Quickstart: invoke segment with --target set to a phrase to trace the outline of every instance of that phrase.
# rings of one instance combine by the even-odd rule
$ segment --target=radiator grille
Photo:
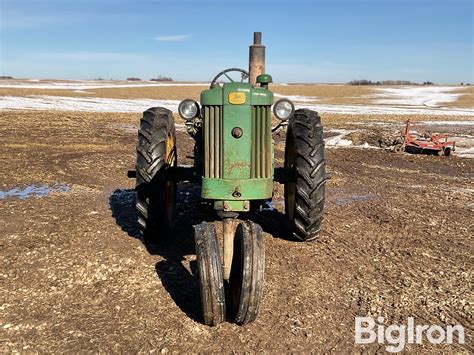
[[[252,106],[252,135],[251,158],[251,168],[250,172],[251,178],[270,178],[272,175],[272,164],[271,151],[272,147],[271,124],[270,106]]]
[[[252,130],[250,166],[250,178],[272,178],[272,146],[270,106],[252,106],[251,124]],[[209,178],[223,178],[223,107],[216,105],[203,105],[204,115],[204,177]]]
[[[204,137],[205,147],[204,172],[204,176],[208,178],[221,178],[223,169],[222,154],[223,147],[222,140],[223,121],[222,118],[222,106],[213,105],[211,106],[204,106]]]

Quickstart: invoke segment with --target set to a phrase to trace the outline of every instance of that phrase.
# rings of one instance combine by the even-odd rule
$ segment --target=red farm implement
[[[451,152],[455,150],[455,142],[448,140],[448,135],[444,134],[432,133],[424,131],[419,132],[413,129],[413,123],[407,120],[404,132],[402,134],[395,142],[393,149],[396,152],[406,152],[422,154],[423,153],[428,154],[449,156]]]

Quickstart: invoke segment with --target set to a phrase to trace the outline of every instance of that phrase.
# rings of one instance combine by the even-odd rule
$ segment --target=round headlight
[[[196,101],[189,99],[185,99],[179,104],[178,108],[178,112],[181,117],[186,120],[190,120],[199,115],[199,105]]]
[[[276,117],[281,120],[286,120],[290,118],[294,113],[295,109],[293,103],[287,99],[280,99],[275,103],[273,107],[273,111]]]

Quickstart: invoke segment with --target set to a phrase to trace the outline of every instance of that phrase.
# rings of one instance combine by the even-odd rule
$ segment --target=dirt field
[[[282,186],[275,184],[275,209],[246,216],[261,224],[265,232],[266,276],[262,306],[256,322],[243,328],[227,322],[214,329],[201,324],[199,289],[197,284],[192,226],[205,219],[214,220],[200,204],[198,186],[180,184],[178,195],[178,226],[173,240],[157,245],[145,244],[140,238],[135,220],[133,180],[127,179],[126,172],[134,167],[136,130],[141,113],[100,113],[45,111],[0,111],[1,196],[0,200],[1,274],[0,338],[2,351],[77,352],[82,350],[111,352],[224,351],[309,351],[322,352],[383,351],[386,345],[354,346],[354,317],[359,316],[384,316],[386,324],[406,324],[407,317],[414,317],[416,324],[462,324],[466,332],[466,344],[436,345],[407,345],[405,350],[428,351],[473,352],[473,266],[474,159],[456,156],[442,157],[390,153],[382,149],[338,148],[327,147],[327,165],[332,177],[327,186],[327,207],[321,238],[311,243],[300,243],[289,240],[283,227]],[[337,130],[350,129],[362,122],[399,122],[403,117],[374,115],[352,116],[323,114],[323,122],[330,138]],[[190,164],[184,157],[191,152],[192,140],[178,127],[179,163]],[[282,163],[283,135],[276,135],[276,159]],[[459,126],[462,132],[472,134],[471,129]],[[358,141],[367,141],[373,129]]]

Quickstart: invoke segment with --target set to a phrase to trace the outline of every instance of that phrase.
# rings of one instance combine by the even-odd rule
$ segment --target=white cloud
[[[188,34],[184,34],[186,35],[170,35],[158,36],[154,38],[154,39],[158,41],[169,42],[175,42],[182,41],[186,40],[192,36]]]

